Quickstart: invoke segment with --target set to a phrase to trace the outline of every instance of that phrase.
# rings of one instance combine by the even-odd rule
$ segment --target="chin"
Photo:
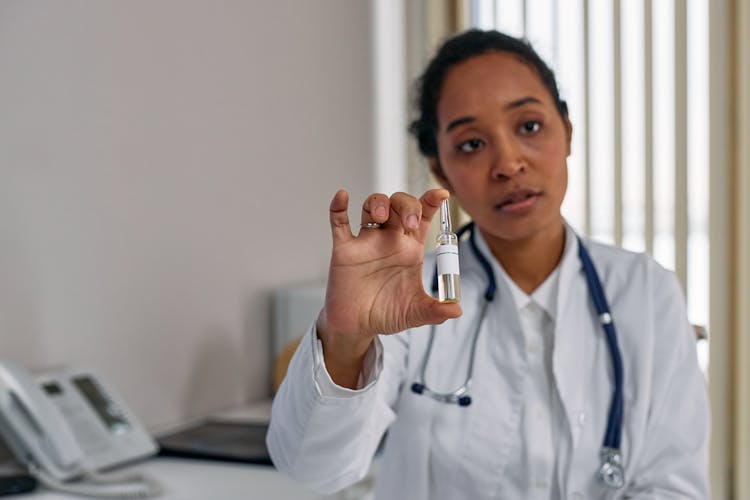
[[[485,220],[482,221],[475,219],[477,225],[484,235],[510,242],[519,242],[529,240],[546,232],[554,228],[562,227],[563,223],[562,217],[558,215],[556,218],[544,218],[547,220],[541,220],[536,217],[525,217],[515,218],[508,220],[503,216],[500,220],[496,217],[489,221]]]

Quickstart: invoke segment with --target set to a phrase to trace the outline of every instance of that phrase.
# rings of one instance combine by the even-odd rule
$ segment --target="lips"
[[[541,191],[528,188],[522,188],[513,191],[505,196],[496,206],[496,208],[504,212],[521,212],[526,211],[534,205],[542,193]]]

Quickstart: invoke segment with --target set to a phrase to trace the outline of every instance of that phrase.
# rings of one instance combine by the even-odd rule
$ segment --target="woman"
[[[572,126],[551,71],[527,43],[496,32],[469,31],[446,42],[420,80],[419,117],[411,127],[442,189],[428,191],[418,200],[408,194],[372,194],[363,204],[360,235],[353,237],[347,216],[348,196],[343,190],[334,195],[330,211],[333,248],[325,306],[295,355],[274,404],[268,443],[276,467],[322,491],[336,491],[364,476],[383,434],[388,431],[376,493],[378,499],[539,498],[707,498],[708,404],[681,292],[675,277],[648,257],[578,238],[559,213],[566,188]],[[428,227],[442,199],[453,195],[474,222],[473,236],[460,242],[462,305],[441,303],[424,293],[434,274],[434,259],[423,263]],[[449,393],[465,382],[469,365],[474,367],[467,400],[438,401],[424,394],[430,391]],[[592,262],[610,307],[608,314],[595,307],[587,262]],[[608,340],[609,317],[616,326],[620,357],[616,360]],[[496,291],[484,314],[481,310],[494,276]],[[622,398],[614,397],[618,366],[622,369]],[[609,422],[622,414],[622,432]],[[471,352],[477,323],[476,352]]]

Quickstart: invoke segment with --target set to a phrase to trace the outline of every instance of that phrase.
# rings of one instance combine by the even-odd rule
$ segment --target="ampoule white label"
[[[459,266],[458,247],[455,245],[439,245],[436,251],[437,257],[437,267],[438,275],[449,274],[453,274],[460,275]]]

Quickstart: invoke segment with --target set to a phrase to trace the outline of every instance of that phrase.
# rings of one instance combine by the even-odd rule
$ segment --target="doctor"
[[[572,127],[552,73],[527,43],[496,32],[469,31],[445,42],[419,81],[418,116],[411,129],[443,189],[429,190],[419,200],[405,193],[370,195],[364,203],[358,237],[350,229],[347,192],[339,190],[330,206],[333,247],[325,306],[295,354],[275,401],[267,442],[276,467],[322,492],[335,492],[365,476],[382,436],[388,431],[376,489],[377,499],[489,499],[708,498],[707,462],[709,415],[705,385],[697,364],[694,343],[678,281],[648,256],[581,239],[561,217],[560,208],[566,189]],[[475,223],[472,236],[464,236],[459,246],[462,303],[442,304],[427,294],[435,269],[426,232],[441,200],[453,195]],[[593,273],[609,309],[602,310],[590,278]],[[453,391],[470,396],[460,404]],[[493,280],[496,285],[492,300],[487,299]],[[609,334],[616,329],[614,348]]]

